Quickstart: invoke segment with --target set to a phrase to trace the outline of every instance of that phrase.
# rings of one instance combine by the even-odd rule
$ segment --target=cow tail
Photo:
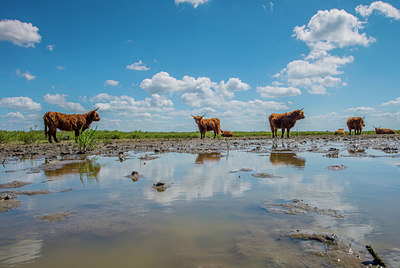
[[[218,119],[218,134],[222,134],[220,126],[220,122]]]

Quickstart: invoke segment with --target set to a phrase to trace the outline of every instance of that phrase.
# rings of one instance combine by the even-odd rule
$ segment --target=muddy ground
[[[231,138],[215,139],[211,138],[203,139],[172,139],[164,140],[158,139],[112,140],[108,142],[101,142],[97,143],[97,149],[92,150],[87,154],[97,154],[111,156],[118,156],[122,153],[130,151],[151,152],[159,153],[166,152],[196,153],[217,152],[228,150],[245,150],[263,153],[268,153],[278,148],[282,149],[282,147],[293,152],[309,151],[313,152],[326,153],[326,157],[338,157],[341,151],[345,150],[354,156],[365,156],[365,149],[377,149],[387,153],[395,154],[400,152],[400,135],[373,135],[351,136],[300,136],[281,139],[282,138],[274,139],[266,136],[260,137]],[[72,140],[58,143],[47,143],[23,145],[24,144],[0,144],[0,157],[2,160],[8,157],[25,157],[29,158],[46,157],[74,154],[79,152],[78,146]],[[339,143],[341,148],[330,147],[328,151],[325,146],[332,143]]]

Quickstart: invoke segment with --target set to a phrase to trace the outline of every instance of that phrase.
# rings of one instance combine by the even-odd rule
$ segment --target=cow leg
[[[50,143],[54,142],[52,140],[52,133],[48,132],[48,137],[49,143]]]
[[[351,128],[349,128],[349,135],[351,135]]]
[[[284,138],[285,128],[282,128],[282,133],[281,138]]]
[[[277,137],[278,132],[278,128],[276,128],[274,129],[275,135],[276,139],[278,136]]]
[[[56,143],[60,142],[57,140],[56,134],[56,130],[52,132],[52,135]]]
[[[287,138],[289,138],[289,135],[290,129],[287,129]]]

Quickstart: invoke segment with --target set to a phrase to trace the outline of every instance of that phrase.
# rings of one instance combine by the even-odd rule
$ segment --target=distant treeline
[[[150,132],[137,130],[129,132],[101,130],[97,130],[95,136],[96,140],[106,142],[111,140],[126,139],[181,139],[200,138],[200,132]],[[43,130],[17,131],[10,131],[0,130],[0,143],[21,143],[25,144],[38,143],[47,143],[48,141],[45,137]],[[233,131],[234,137],[249,137],[266,136],[271,137],[271,132],[263,131],[255,131],[251,132],[239,131]],[[327,131],[291,131],[291,136],[322,135],[333,135],[333,132]],[[57,135],[60,141],[74,140],[74,132],[60,132]],[[363,134],[375,134],[375,131],[363,131]],[[213,133],[209,132],[205,137],[213,137]],[[224,138],[219,135],[218,138]]]

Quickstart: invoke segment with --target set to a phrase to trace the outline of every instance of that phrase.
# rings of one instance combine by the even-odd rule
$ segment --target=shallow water
[[[140,160],[149,154],[129,152],[126,160],[121,162],[115,157],[90,157],[84,161],[66,160],[62,164],[42,166],[46,159],[26,160],[7,159],[0,172],[0,184],[16,180],[33,183],[15,190],[50,190],[50,194],[33,196],[19,195],[20,206],[0,215],[0,266],[9,267],[147,267],[248,267],[271,266],[331,266],[335,263],[306,252],[310,244],[289,238],[289,232],[298,229],[306,229],[343,235],[355,239],[362,245],[371,244],[384,260],[392,266],[397,266],[400,259],[400,210],[397,206],[400,202],[400,159],[398,154],[386,154],[379,150],[366,149],[362,152],[341,151],[341,158],[326,158],[323,153],[292,151],[285,146],[277,146],[273,152],[262,153],[241,151],[201,154],[168,153],[160,154],[154,160]],[[303,215],[293,215],[265,210],[265,202],[282,203],[289,202],[294,199],[298,199],[318,208],[337,210],[343,217],[339,218],[317,213],[307,213]],[[36,220],[35,216],[71,210],[72,215],[61,222],[45,222]],[[164,191],[160,192],[151,187],[160,180],[170,186]],[[137,171],[144,176],[135,181],[126,177],[133,171]],[[346,165],[344,170],[327,170],[326,166]],[[266,173],[274,176],[265,178],[253,177],[254,173]],[[239,171],[242,167],[253,171]],[[334,146],[326,143],[326,148]]]

